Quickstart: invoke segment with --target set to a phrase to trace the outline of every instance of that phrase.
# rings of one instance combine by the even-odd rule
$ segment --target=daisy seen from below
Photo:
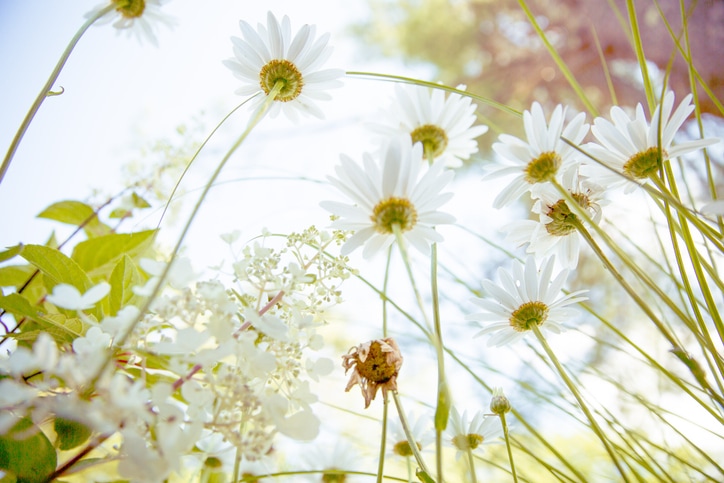
[[[716,138],[702,139],[673,144],[676,133],[694,110],[691,94],[687,95],[672,113],[675,97],[673,92],[669,91],[665,95],[662,103],[656,107],[651,123],[647,121],[642,104],[638,104],[635,111],[635,116],[632,120],[618,105],[611,108],[610,115],[613,122],[600,117],[595,119],[591,130],[599,144],[591,143],[586,146],[587,153],[593,158],[609,168],[607,169],[597,163],[591,165],[598,181],[602,184],[626,183],[626,179],[622,178],[618,173],[622,173],[636,180],[644,181],[658,174],[664,162],[682,155],[719,142]],[[626,193],[633,191],[637,185],[627,182]]]
[[[549,183],[534,186],[531,191],[532,197],[536,200],[532,208],[533,212],[538,214],[540,221],[524,220],[513,222],[502,229],[507,232],[506,240],[518,246],[528,244],[527,252],[535,254],[537,261],[554,255],[563,268],[574,269],[578,263],[581,242],[578,232],[583,226],[584,220],[574,213],[557,188]],[[601,205],[605,204],[603,188],[590,182],[586,177],[579,175],[578,165],[571,165],[561,176],[560,184],[589,216],[594,223],[598,223],[602,217]]]
[[[582,295],[585,290],[563,294],[561,290],[568,274],[567,270],[562,271],[552,279],[555,258],[551,257],[543,262],[539,272],[534,258],[530,255],[524,264],[515,261],[511,272],[502,268],[498,269],[499,285],[487,279],[482,282],[484,291],[489,298],[476,298],[471,301],[482,308],[482,312],[468,315],[466,319],[485,323],[482,329],[476,336],[491,334],[486,346],[502,346],[514,343],[523,337],[534,328],[559,333],[563,330],[561,323],[573,317],[577,312],[568,306],[587,299]]]
[[[425,159],[441,161],[448,167],[458,167],[473,154],[478,152],[477,137],[487,132],[488,127],[484,125],[472,125],[477,121],[475,114],[478,105],[472,103],[471,99],[452,92],[446,98],[444,90],[412,85],[395,84],[395,101],[382,118],[391,120],[386,123],[372,124],[371,129],[386,136],[399,134],[409,136],[413,143],[418,142],[422,143]],[[458,90],[464,90],[465,86],[458,86]]]
[[[415,455],[406,436],[402,423],[399,418],[390,418],[387,436],[387,440],[391,453],[395,455],[409,460]],[[422,451],[424,447],[433,441],[433,435],[431,430],[428,426],[430,419],[422,417],[418,418],[413,415],[407,415],[407,419],[409,430],[418,450]]]
[[[502,427],[497,417],[486,417],[482,411],[478,411],[469,422],[467,410],[461,415],[453,405],[450,414],[450,424],[446,430],[452,444],[456,449],[456,460],[469,450],[476,450],[480,445],[499,442],[499,438],[503,435]]]
[[[341,250],[341,255],[346,255],[364,244],[363,257],[368,258],[378,251],[387,248],[395,241],[395,230],[399,230],[404,239],[423,253],[429,254],[431,242],[442,242],[442,236],[434,230],[434,225],[454,223],[454,216],[437,210],[452,197],[452,192],[440,193],[453,179],[453,172],[445,169],[440,162],[427,168],[422,161],[422,146],[419,142],[411,145],[409,140],[402,138],[393,138],[379,153],[377,163],[372,155],[364,153],[362,167],[346,155],[341,155],[341,164],[336,167],[337,177],[328,177],[330,182],[353,201],[353,205],[332,201],[324,201],[319,205],[339,217],[332,222],[332,227],[347,230],[355,230],[355,234],[346,241]]]
[[[309,114],[323,119],[323,112],[316,106],[316,101],[332,99],[326,90],[341,86],[341,82],[337,79],[343,75],[343,71],[336,69],[318,70],[331,56],[332,48],[326,44],[331,36],[327,33],[316,39],[316,26],[304,25],[292,38],[290,19],[285,15],[280,23],[270,11],[267,16],[267,26],[258,24],[256,31],[246,21],[240,20],[240,27],[243,38],[232,37],[234,58],[223,62],[245,85],[236,90],[236,94],[248,96],[260,94],[268,95],[277,86],[281,87],[270,110],[270,116],[275,117],[281,110],[289,119],[298,120],[298,113]],[[264,96],[257,96],[255,106],[264,102]]]
[[[578,151],[564,141],[562,137],[578,146],[588,132],[589,125],[585,123],[585,113],[579,113],[564,128],[566,110],[560,105],[556,106],[548,123],[539,102],[534,102],[530,110],[523,113],[524,127],[527,141],[508,134],[500,134],[499,141],[492,146],[503,166],[488,174],[485,178],[490,179],[505,176],[516,175],[498,195],[493,204],[495,208],[501,208],[516,200],[538,183],[544,183],[553,179],[558,172],[576,159]]]
[[[112,7],[108,12],[104,14],[96,21],[97,26],[113,22],[113,26],[120,32],[124,32],[140,41],[146,40],[155,46],[159,46],[154,31],[154,25],[161,24],[172,28],[175,24],[171,17],[161,12],[161,7],[168,0],[110,0],[110,1],[97,6],[85,15],[86,18],[91,18],[100,14],[102,10]]]

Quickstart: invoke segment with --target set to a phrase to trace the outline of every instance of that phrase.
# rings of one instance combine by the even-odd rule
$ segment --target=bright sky
[[[14,245],[20,241],[40,244],[57,224],[33,218],[50,203],[64,199],[85,199],[95,188],[111,194],[119,189],[120,165],[138,158],[141,148],[160,138],[174,139],[174,128],[200,116],[204,123],[201,133],[206,133],[242,99],[233,93],[239,83],[221,61],[232,56],[231,36],[239,36],[238,20],[242,18],[252,24],[266,21],[266,12],[290,16],[293,32],[305,23],[316,24],[318,33],[330,32],[334,53],[327,66],[351,70],[379,70],[402,73],[400,66],[365,60],[353,38],[344,31],[350,23],[366,16],[366,2],[306,1],[281,0],[262,2],[172,0],[162,9],[178,22],[174,29],[158,28],[159,49],[119,34],[111,25],[92,26],[76,47],[57,82],[66,91],[63,95],[47,99],[28,131],[0,188],[0,216],[4,226],[0,233],[0,246]],[[297,126],[278,118],[262,123],[239,154],[242,158],[228,166],[221,178],[232,179],[248,174],[251,167],[262,166],[294,176],[302,174],[321,179],[332,170],[341,151],[354,155],[371,148],[359,123],[388,102],[390,84],[348,79],[345,88],[334,92],[335,101],[322,104],[327,120],[310,119]],[[99,0],[76,0],[62,3],[46,0],[19,2],[0,0],[0,107],[0,150],[4,154],[22,119],[71,37],[84,20],[84,14],[97,5]],[[260,215],[269,221],[269,212],[258,214],[258,198],[240,196],[234,207],[212,217],[216,233],[239,228],[242,211],[245,225]],[[221,143],[211,146],[209,160],[199,160],[199,173],[190,175],[189,189],[198,188],[231,142],[231,136],[244,128],[246,114],[236,115]],[[285,184],[264,188],[265,204],[284,201],[279,211],[288,216],[292,195]],[[221,196],[227,188],[239,196],[240,183],[232,183],[230,187],[215,190],[213,196]],[[259,221],[260,225],[274,226],[274,222]],[[319,191],[315,191],[314,208],[319,200]]]

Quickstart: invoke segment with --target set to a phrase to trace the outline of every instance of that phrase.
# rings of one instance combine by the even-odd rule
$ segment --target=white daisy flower
[[[443,90],[411,85],[396,84],[395,89],[395,102],[381,118],[388,121],[369,125],[373,130],[387,137],[391,134],[409,135],[413,143],[422,142],[425,158],[429,161],[431,157],[442,162],[448,167],[458,167],[473,154],[479,151],[475,138],[487,132],[488,127],[484,125],[472,126],[477,121],[475,114],[478,105],[472,103],[471,99],[454,93],[449,94],[446,98]],[[460,85],[457,90],[464,90],[465,86]]]
[[[389,417],[388,424],[387,441],[392,454],[406,458],[410,458],[414,456],[413,451],[408,441],[401,422],[399,418]],[[430,417],[426,418],[422,417],[418,418],[413,415],[408,415],[407,419],[412,438],[415,442],[418,450],[422,451],[424,447],[432,442],[434,438],[429,426]]]
[[[527,252],[534,254],[539,261],[554,254],[563,268],[574,269],[578,263],[580,247],[580,238],[578,232],[579,223],[585,223],[571,209],[556,188],[550,183],[536,185],[531,192],[536,201],[531,210],[539,215],[539,221],[529,220],[515,221],[502,229],[507,232],[506,240],[518,246],[528,244]],[[604,189],[578,174],[578,166],[572,164],[563,174],[560,181],[561,186],[567,190],[595,223],[599,222],[602,214],[601,205],[606,203],[603,199]]]
[[[526,261],[525,265],[515,262],[511,273],[501,268],[497,271],[500,282],[500,286],[489,280],[482,281],[484,290],[491,298],[476,298],[471,301],[482,308],[483,312],[468,315],[467,319],[482,322],[488,322],[476,336],[493,333],[487,343],[488,346],[501,346],[516,342],[531,330],[533,324],[544,330],[559,333],[563,330],[561,323],[575,315],[576,311],[567,306],[587,299],[582,294],[585,290],[573,292],[563,296],[561,289],[569,272],[565,269],[552,279],[554,260],[553,256],[544,262],[539,272],[534,259],[531,255]]]
[[[618,105],[610,109],[611,122],[600,117],[595,119],[591,130],[599,144],[592,143],[586,146],[588,153],[594,158],[619,173],[623,173],[636,180],[644,180],[657,173],[665,161],[719,142],[716,138],[702,139],[673,144],[676,133],[696,107],[691,103],[692,95],[687,95],[672,114],[675,95],[670,91],[664,96],[663,103],[656,107],[651,123],[647,121],[642,104],[637,105],[633,120]],[[624,178],[597,164],[592,166],[601,184],[626,183]],[[628,182],[626,192],[634,191],[636,185]]]
[[[270,111],[272,118],[281,111],[292,120],[297,120],[299,112],[322,118],[323,114],[315,102],[321,100],[328,100],[332,97],[325,91],[342,85],[338,78],[343,75],[343,71],[338,69],[318,70],[331,55],[332,48],[326,44],[331,36],[327,33],[316,39],[316,26],[304,25],[292,39],[290,19],[285,15],[280,23],[270,11],[267,17],[267,27],[258,23],[256,31],[245,21],[239,21],[243,38],[232,37],[233,49],[235,57],[223,62],[245,85],[235,92],[241,95],[269,94],[278,82],[284,85],[277,95]],[[263,96],[257,96],[256,105],[261,104],[264,100]]]
[[[578,113],[564,129],[566,110],[560,104],[556,106],[548,123],[546,120],[541,105],[535,101],[530,111],[522,113],[527,141],[505,134],[500,135],[499,142],[493,144],[493,150],[500,156],[500,163],[505,166],[490,173],[486,178],[490,179],[510,175],[516,175],[506,188],[501,191],[494,201],[494,208],[500,208],[516,200],[535,184],[550,181],[559,171],[575,160],[579,152],[562,140],[564,138],[576,145],[580,143],[588,132],[589,125],[584,123],[585,113]]]
[[[467,410],[461,416],[456,408],[452,406],[450,414],[450,426],[445,430],[452,444],[457,449],[456,458],[458,459],[469,450],[474,450],[483,444],[497,443],[499,438],[503,436],[503,432],[501,423],[498,417],[486,417],[482,411],[477,411],[469,423]]]
[[[436,163],[427,169],[422,161],[422,146],[419,142],[412,146],[405,138],[395,138],[382,149],[378,162],[368,153],[363,154],[363,166],[358,165],[349,157],[341,155],[341,165],[336,167],[337,178],[329,177],[330,182],[354,201],[353,205],[331,201],[321,202],[321,206],[341,218],[333,221],[332,226],[340,229],[357,231],[341,249],[342,255],[346,255],[365,243],[363,255],[366,259],[379,250],[386,248],[395,241],[394,226],[397,225],[407,241],[423,253],[429,253],[431,242],[441,242],[443,237],[434,230],[435,225],[455,222],[453,216],[437,210],[452,197],[452,193],[440,193],[454,176],[453,171],[445,170],[441,163]]]
[[[159,46],[154,31],[154,24],[163,24],[168,27],[172,27],[176,24],[172,18],[161,11],[161,6],[168,0],[110,0],[95,7],[84,16],[90,18],[97,16],[103,10],[111,6],[112,8],[95,22],[97,26],[113,22],[113,26],[120,32],[126,32],[129,37],[133,36],[140,41],[146,40],[155,46]]]

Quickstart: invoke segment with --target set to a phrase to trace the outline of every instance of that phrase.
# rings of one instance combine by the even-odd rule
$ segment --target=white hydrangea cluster
[[[184,463],[200,439],[217,433],[226,444],[234,446],[237,460],[257,461],[272,451],[275,435],[282,434],[296,440],[311,440],[319,433],[319,423],[310,406],[318,399],[311,391],[309,381],[332,372],[333,362],[316,354],[323,346],[322,338],[316,331],[325,309],[340,300],[339,284],[350,275],[343,261],[323,254],[328,244],[344,241],[344,235],[323,233],[312,229],[286,237],[264,237],[262,241],[242,249],[240,258],[234,263],[235,285],[232,289],[219,280],[198,281],[179,289],[179,282],[190,278],[191,264],[176,262],[170,278],[147,314],[139,318],[139,308],[130,305],[97,323],[69,344],[58,343],[48,333],[41,333],[31,348],[20,346],[0,362],[0,434],[8,434],[20,420],[30,417],[37,426],[52,419],[72,422],[85,436],[79,444],[105,449],[119,459],[118,472],[135,481],[160,481],[172,473],[182,474]],[[154,262],[142,263],[155,276]],[[280,241],[281,249],[270,248],[271,241]]]

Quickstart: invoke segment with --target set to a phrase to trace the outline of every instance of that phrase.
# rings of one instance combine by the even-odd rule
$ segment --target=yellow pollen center
[[[418,142],[422,143],[426,157],[432,156],[432,159],[428,159],[430,162],[442,154],[445,150],[448,144],[448,138],[446,132],[438,126],[430,124],[426,124],[418,127],[411,132],[411,136],[413,144]]]
[[[390,234],[394,233],[393,225],[398,225],[401,232],[409,231],[414,227],[418,219],[417,211],[413,205],[409,200],[404,198],[391,197],[379,202],[374,208],[371,219],[377,232],[384,234]]]
[[[452,443],[458,450],[465,451],[469,449],[475,449],[484,441],[484,437],[481,435],[472,433],[465,435],[458,435],[452,438]]]
[[[293,63],[285,59],[274,59],[263,66],[260,72],[260,86],[267,96],[278,83],[282,83],[282,87],[274,100],[286,102],[296,99],[302,91],[304,84],[302,74]]]
[[[553,151],[543,153],[537,158],[530,161],[524,170],[525,175],[524,178],[526,182],[532,184],[544,182],[552,180],[555,176],[562,162],[562,160],[558,153]]]
[[[532,302],[527,302],[518,307],[511,315],[509,319],[509,322],[512,328],[517,332],[524,332],[530,330],[533,325],[540,326],[547,320],[549,310],[546,304],[538,301],[530,301]]]
[[[546,230],[550,235],[557,236],[566,236],[577,230],[579,223],[578,217],[571,211],[565,200],[562,199],[549,206],[546,215],[553,219],[545,225]],[[590,206],[590,202],[587,196],[581,193],[571,193],[572,196],[582,208],[586,209]]]
[[[322,482],[327,483],[342,483],[346,481],[346,475],[341,473],[337,474],[338,473],[324,473],[322,477]]]
[[[382,384],[388,381],[397,374],[397,369],[394,364],[388,363],[387,352],[383,352],[381,344],[377,341],[373,341],[370,346],[366,359],[364,361],[358,360],[356,365],[356,369],[360,376],[365,379],[378,384]]]
[[[644,151],[640,152],[632,156],[623,166],[624,173],[636,179],[640,179],[647,178],[658,171],[661,167],[663,162],[662,157],[668,156],[664,150],[660,152],[658,147],[652,147]]]
[[[404,457],[410,457],[414,455],[414,453],[409,443],[405,440],[406,441],[400,441],[396,443],[393,447],[393,452],[398,455]],[[421,443],[416,442],[417,449],[420,450],[422,449]]]
[[[115,5],[116,11],[120,13],[123,17],[130,18],[136,18],[141,17],[145,9],[145,0],[111,0]]]

